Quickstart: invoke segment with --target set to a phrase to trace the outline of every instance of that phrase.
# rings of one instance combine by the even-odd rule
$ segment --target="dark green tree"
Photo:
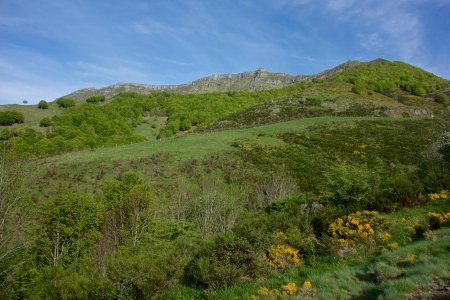
[[[41,100],[38,104],[38,108],[41,109],[48,109],[48,105],[47,101],[43,100]]]

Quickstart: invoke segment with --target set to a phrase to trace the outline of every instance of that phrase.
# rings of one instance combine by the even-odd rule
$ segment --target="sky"
[[[0,0],[0,103],[37,103],[40,99],[52,100],[81,88],[105,86],[119,82],[129,82],[149,84],[183,84],[211,74],[238,73],[263,67],[272,72],[295,74],[314,74],[349,60],[369,61],[378,58],[403,61],[420,67],[450,80],[450,0],[215,0],[152,0],[148,1],[58,0]]]

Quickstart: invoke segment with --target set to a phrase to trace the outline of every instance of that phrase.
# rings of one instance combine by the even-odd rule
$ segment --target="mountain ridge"
[[[68,94],[59,98],[70,98],[75,100],[82,101],[92,96],[101,95],[110,98],[122,92],[127,92],[148,93],[158,91],[185,93],[194,93],[234,91],[251,90],[265,90],[285,86],[289,84],[304,81],[309,81],[315,78],[325,78],[333,75],[345,68],[362,63],[354,60],[350,60],[333,68],[311,75],[295,75],[278,72],[270,72],[266,69],[261,67],[256,70],[237,73],[219,74],[213,74],[200,78],[189,83],[174,85],[159,85],[135,83],[126,83],[120,82],[107,86],[99,88],[91,87],[81,89]]]

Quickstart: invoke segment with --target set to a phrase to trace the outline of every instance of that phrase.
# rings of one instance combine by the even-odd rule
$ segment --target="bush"
[[[56,102],[60,108],[67,108],[75,106],[75,104],[76,104],[74,100],[67,98],[61,98],[56,101]]]
[[[24,121],[24,117],[22,113],[17,111],[13,111],[15,110],[11,111],[6,111],[0,112],[0,125],[7,126],[12,125],[18,123],[23,123]]]
[[[45,100],[41,100],[38,104],[38,108],[41,109],[48,109],[48,104]]]
[[[40,122],[40,127],[48,127],[52,125],[52,122],[50,118],[46,117],[44,117]]]
[[[449,168],[450,166],[450,132],[445,132],[440,139],[439,143],[440,145],[438,151],[442,156],[442,157],[444,160],[448,165]]]
[[[439,93],[437,93],[434,98],[436,102],[445,106],[449,105],[449,97],[445,94],[441,92]]]
[[[186,269],[185,279],[189,282],[202,286],[206,286],[214,288],[218,288],[238,282],[244,278],[251,278],[260,274],[265,268],[265,264],[264,259],[255,252],[254,247],[249,241],[240,237],[228,233],[223,235],[217,236],[212,245],[204,245],[202,252]]]
[[[104,102],[105,100],[105,96],[101,95],[94,95],[96,96],[92,96],[86,99],[86,102],[89,103],[93,104],[101,102]]]

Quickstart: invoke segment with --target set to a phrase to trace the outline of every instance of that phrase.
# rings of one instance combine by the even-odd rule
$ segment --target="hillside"
[[[123,84],[96,90],[81,90],[69,96],[77,100],[66,106],[51,101],[45,109],[36,105],[2,106],[0,112],[15,110],[23,114],[23,123],[1,127],[0,182],[0,255],[0,299],[378,299],[412,299],[430,295],[448,299],[450,232],[450,110],[445,96],[450,89],[449,81],[405,63],[376,60],[368,63],[351,61],[314,76],[293,76],[260,70],[238,74],[210,76],[183,86],[155,86]],[[99,93],[108,99],[89,103],[82,100]],[[48,118],[44,128],[40,126],[41,118]]]

